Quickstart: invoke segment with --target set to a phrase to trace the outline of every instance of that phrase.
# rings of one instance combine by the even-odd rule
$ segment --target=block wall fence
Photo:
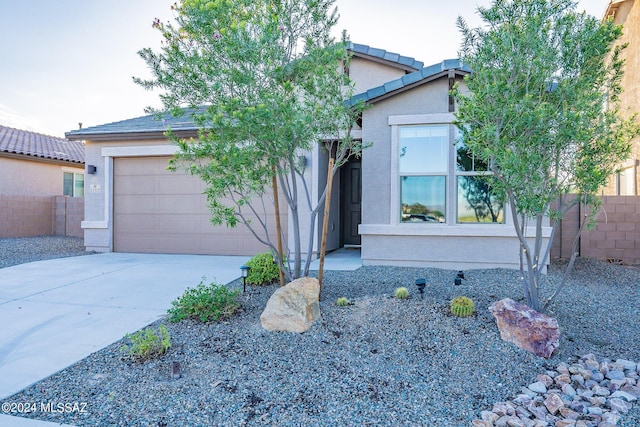
[[[597,222],[595,228],[583,231],[579,241],[579,255],[584,258],[592,258],[618,264],[632,265],[640,264],[640,196],[602,196],[602,205],[596,217]],[[578,205],[565,215],[556,232],[553,249],[551,253],[552,257],[570,258],[572,243],[581,221],[588,212],[584,206]]]
[[[81,222],[84,217],[84,198],[80,197],[75,198],[66,196],[34,196],[0,195],[0,238],[21,237],[26,237],[42,235],[53,235],[83,237],[83,232],[81,228]]]

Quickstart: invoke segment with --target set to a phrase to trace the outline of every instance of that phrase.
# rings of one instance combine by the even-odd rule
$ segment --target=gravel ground
[[[467,271],[463,285],[453,286],[454,271],[388,267],[365,267],[353,272],[326,272],[321,305],[322,319],[304,334],[266,332],[260,327],[259,316],[275,287],[252,288],[249,294],[241,297],[242,313],[225,322],[206,324],[190,321],[168,325],[173,345],[164,357],[141,364],[124,360],[121,340],[10,398],[8,402],[45,402],[79,404],[84,413],[76,410],[60,413],[33,413],[31,417],[83,426],[235,426],[239,425],[316,426],[414,426],[466,426],[496,402],[513,398],[540,374],[562,362],[574,362],[577,356],[591,353],[604,358],[640,361],[639,319],[640,274],[637,270],[580,259],[571,280],[548,313],[557,318],[561,327],[560,349],[552,359],[546,361],[503,341],[487,308],[495,300],[522,295],[516,271],[500,269]],[[460,320],[448,314],[448,300],[461,294],[473,298],[479,311],[474,316]],[[629,427],[640,425],[639,403],[617,425]],[[414,296],[402,302],[390,297],[397,286],[407,286]],[[422,301],[412,283],[418,277],[426,277],[428,285]],[[171,379],[171,361],[181,362],[183,378]],[[334,303],[339,296],[347,296],[354,305],[338,308]],[[557,283],[560,266],[552,267],[547,281]]]
[[[8,267],[14,265],[30,262],[49,259],[91,254],[96,252],[86,252],[84,245],[84,240],[81,238],[62,236],[37,236],[35,237],[7,238],[0,238],[0,268]]]

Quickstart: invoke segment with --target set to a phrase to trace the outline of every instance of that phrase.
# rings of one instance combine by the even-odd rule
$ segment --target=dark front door
[[[342,245],[361,245],[361,239],[358,233],[358,226],[361,221],[361,163],[360,159],[355,159],[350,161],[341,168],[341,237]]]

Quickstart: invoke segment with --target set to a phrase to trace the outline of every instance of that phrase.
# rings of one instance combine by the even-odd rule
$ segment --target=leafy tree
[[[559,219],[577,202],[598,209],[598,192],[619,162],[629,156],[629,140],[640,131],[632,119],[622,120],[618,108],[623,63],[619,57],[623,46],[615,46],[622,30],[610,21],[600,22],[593,17],[575,12],[575,2],[568,0],[495,0],[490,7],[477,9],[485,25],[471,30],[462,18],[457,19],[463,36],[462,59],[473,69],[466,81],[468,91],[457,88],[455,92],[459,105],[457,119],[466,145],[475,156],[486,162],[493,174],[491,185],[505,195],[520,244],[520,265],[526,302],[535,310],[544,311],[563,286],[575,259],[577,238],[563,281],[549,297],[544,299],[541,294],[541,282]],[[544,235],[547,220],[551,226],[551,234],[546,245]],[[563,197],[574,192],[576,199]],[[558,199],[558,207],[551,208]]]
[[[349,62],[346,40],[337,42],[329,35],[338,18],[333,0],[184,0],[173,5],[176,15],[174,24],[155,21],[154,26],[162,33],[163,45],[159,53],[146,48],[139,53],[151,69],[153,78],[149,80],[136,79],[144,88],[161,90],[164,109],[178,115],[187,111],[201,128],[197,139],[182,139],[168,131],[169,136],[181,149],[170,164],[170,169],[184,168],[204,181],[213,224],[245,224],[257,239],[269,247],[289,279],[308,274],[315,233],[316,216],[325,201],[326,187],[315,206],[298,157],[321,141],[336,159],[332,174],[352,156],[360,154],[361,144],[350,137],[350,130],[362,105],[348,106],[343,101],[352,95],[352,85],[342,68]],[[289,208],[294,256],[280,257],[269,230],[267,206],[273,203],[271,186],[274,170]],[[300,207],[303,203],[310,213],[309,244],[303,272],[301,257]],[[282,258],[294,260],[292,272],[284,263]]]

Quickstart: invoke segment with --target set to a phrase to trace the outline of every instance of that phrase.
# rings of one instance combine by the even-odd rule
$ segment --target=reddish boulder
[[[559,346],[559,329],[557,320],[531,309],[527,306],[507,298],[490,305],[489,310],[496,319],[497,325],[503,340],[514,344],[541,357],[550,358]]]

